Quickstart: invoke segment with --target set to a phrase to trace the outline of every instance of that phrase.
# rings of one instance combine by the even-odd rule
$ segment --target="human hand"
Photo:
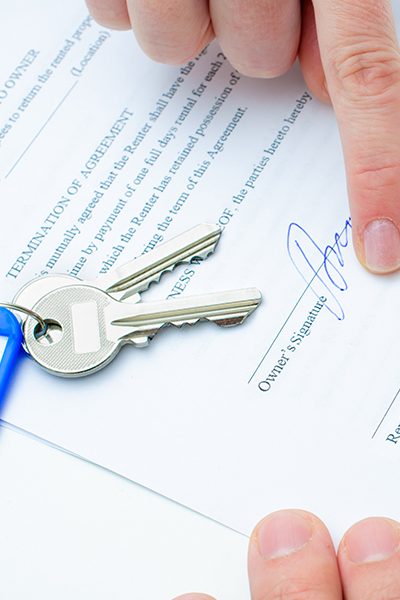
[[[357,523],[346,533],[340,544],[337,557],[328,531],[323,523],[315,516],[307,512],[296,510],[273,513],[260,522],[253,532],[249,543],[248,564],[252,600],[343,600],[385,600],[400,598],[400,523],[382,518],[370,518]],[[187,594],[174,600],[214,600],[210,596],[199,594]]]
[[[195,55],[216,36],[231,62],[242,74],[259,77],[276,77],[287,71],[298,55],[306,82],[314,96],[332,102],[337,118],[343,144],[352,217],[354,246],[361,263],[373,272],[386,273],[400,269],[400,56],[391,9],[391,0],[130,0],[86,0],[95,18],[109,27],[126,28],[132,26],[143,49],[156,60],[169,63],[184,63]]]

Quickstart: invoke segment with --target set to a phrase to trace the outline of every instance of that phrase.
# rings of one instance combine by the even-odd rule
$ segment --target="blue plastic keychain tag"
[[[23,336],[20,323],[13,313],[4,308],[0,307],[0,409],[3,406],[7,391],[13,375],[14,370],[21,355],[21,352]]]

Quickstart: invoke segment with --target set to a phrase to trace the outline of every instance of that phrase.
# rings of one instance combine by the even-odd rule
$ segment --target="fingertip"
[[[384,590],[386,598],[397,598],[400,594],[400,523],[391,519],[379,517],[371,517],[358,522],[349,529],[344,536],[339,546],[338,553],[338,560],[344,588],[345,596],[353,598],[379,598]]]
[[[275,62],[267,65],[263,64],[258,61],[252,62],[250,57],[246,62],[235,61],[235,57],[231,62],[232,66],[241,74],[246,77],[262,79],[273,79],[284,75],[291,69],[297,57],[297,49],[290,54],[276,59]]]
[[[250,549],[254,549],[259,557],[266,560],[287,556],[299,550],[308,542],[312,535],[312,527],[313,515],[304,511],[293,509],[275,511],[264,518],[257,524],[252,533],[250,540]]]
[[[384,275],[396,272],[400,269],[400,232],[398,227],[391,219],[385,218],[376,218],[367,223],[365,227],[361,230],[361,234],[354,233],[354,244],[357,255],[362,265],[369,271],[374,274]]]
[[[400,548],[400,524],[392,519],[380,517],[371,517],[362,520],[352,526],[345,534],[339,546],[338,554],[342,562],[350,562],[356,564],[378,562],[392,557]]]
[[[177,43],[176,39],[172,40],[168,40],[161,37],[157,39],[153,37],[147,38],[136,31],[136,35],[140,46],[147,56],[156,62],[177,66],[182,65],[196,57],[214,38],[213,28],[210,24],[205,32],[196,37],[192,37]]]
[[[253,531],[249,544],[248,565],[251,590],[255,598],[266,598],[273,593],[275,597],[316,597],[315,593],[329,592],[328,598],[340,598],[341,590],[335,552],[329,532],[321,520],[311,513],[300,510],[284,510],[273,513],[262,520]]]
[[[126,30],[131,28],[130,20],[127,8],[126,0],[85,0],[90,13],[93,17],[100,25],[113,29],[122,30]]]
[[[281,518],[290,520],[291,518],[295,519],[300,518],[309,523],[311,527],[321,528],[329,534],[329,533],[324,523],[315,514],[305,510],[293,508],[294,509],[284,509],[273,512],[268,515],[259,521],[254,528],[250,537],[250,539],[255,538],[263,525],[275,519]]]
[[[157,0],[128,0],[128,9],[134,32],[143,51],[152,59],[158,62],[174,65],[181,65],[198,55],[213,39],[214,33],[207,0],[165,0],[161,2]]]
[[[247,0],[218,0],[209,4],[216,35],[223,51],[233,66],[242,74],[249,77],[262,78],[274,78],[284,74],[291,68],[297,56],[301,29],[300,4],[298,0],[270,0],[266,2],[253,2],[250,11]]]

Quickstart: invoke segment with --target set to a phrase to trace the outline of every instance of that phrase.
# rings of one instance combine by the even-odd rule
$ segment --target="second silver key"
[[[94,287],[82,285],[75,285],[56,290],[46,295],[35,305],[34,310],[46,319],[48,326],[47,335],[42,335],[35,320],[31,317],[26,321],[24,330],[26,347],[31,356],[44,368],[54,374],[67,377],[77,377],[87,375],[102,368],[112,360],[124,344],[131,342],[140,347],[146,345],[158,331],[167,325],[181,326],[185,324],[193,324],[201,320],[210,320],[221,326],[229,326],[241,324],[257,307],[261,301],[260,291],[254,288],[185,297],[172,301],[142,303],[131,305],[115,300],[106,293]]]

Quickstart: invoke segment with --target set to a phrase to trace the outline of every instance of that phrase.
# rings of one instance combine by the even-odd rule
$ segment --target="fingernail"
[[[400,268],[400,234],[398,229],[394,223],[388,219],[381,218],[373,221],[368,224],[364,231],[364,246],[366,266],[372,271],[379,273],[387,273],[392,272]]]
[[[381,518],[368,519],[353,526],[346,535],[344,541],[348,557],[352,562],[361,563],[375,562],[389,558],[399,549],[400,543],[400,528],[398,524],[389,520]]]
[[[262,521],[257,533],[258,537],[258,544],[259,552],[263,559],[270,559],[287,556],[301,549],[311,539],[312,533],[312,529],[310,521],[296,513],[289,511],[284,511],[273,514]]]

